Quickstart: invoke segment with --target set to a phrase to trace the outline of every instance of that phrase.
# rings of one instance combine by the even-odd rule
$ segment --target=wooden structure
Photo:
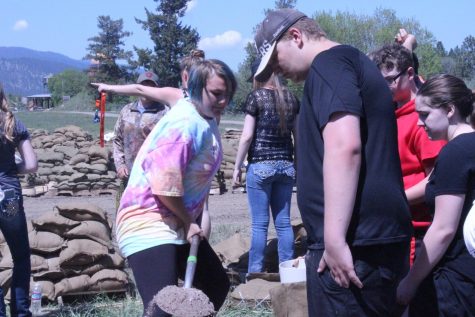
[[[35,94],[37,95],[33,95],[27,96],[27,106],[29,110],[34,110],[38,108],[47,109],[54,107],[51,96],[51,94]]]

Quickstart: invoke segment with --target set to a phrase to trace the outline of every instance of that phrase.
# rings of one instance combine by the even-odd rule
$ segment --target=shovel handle
[[[184,288],[191,288],[193,283],[194,275],[196,267],[197,261],[197,257],[198,249],[200,241],[200,237],[198,235],[194,235],[192,238],[192,243],[191,243],[189,255],[187,261],[186,271],[185,275]]]

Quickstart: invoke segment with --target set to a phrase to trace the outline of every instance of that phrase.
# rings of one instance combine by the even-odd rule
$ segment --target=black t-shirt
[[[461,134],[445,145],[440,152],[426,188],[426,201],[432,212],[434,212],[436,196],[443,195],[452,195],[465,194],[465,198],[459,223],[456,234],[439,264],[440,265],[449,265],[455,268],[466,276],[470,276],[472,281],[475,281],[475,258],[470,256],[465,246],[463,239],[463,224],[475,198],[475,133],[471,133]]]
[[[407,241],[412,233],[409,210],[403,189],[402,176],[397,146],[397,126],[391,94],[386,83],[375,65],[362,53],[351,46],[339,45],[317,55],[312,64],[305,83],[304,92],[298,120],[297,172],[298,204],[308,235],[309,248],[318,249],[324,248],[323,231],[324,221],[323,166],[324,152],[323,131],[332,114],[339,112],[349,113],[360,117],[360,123],[362,147],[362,159],[356,199],[351,221],[347,233],[347,241],[350,246],[373,245]],[[341,179],[342,185],[346,179]]]
[[[4,135],[4,128],[3,124],[0,124],[0,171],[0,185],[3,189],[7,189],[12,188],[16,190],[19,195],[21,191],[20,185],[17,174],[17,167],[15,161],[15,150],[18,146],[20,142],[24,140],[29,139],[29,134],[25,126],[19,120],[15,119],[15,127],[13,136],[14,136],[13,142],[7,140]]]
[[[280,117],[276,105],[276,94],[274,90],[262,88],[253,91],[248,95],[246,103],[246,113],[256,118],[256,123],[254,135],[248,151],[248,161],[252,163],[260,161],[275,160],[280,160],[293,161],[293,154],[292,131],[294,127],[296,115],[298,112],[299,104],[296,98],[288,91],[284,89],[284,99],[286,102],[287,111],[286,120],[286,131],[282,131],[280,124]]]

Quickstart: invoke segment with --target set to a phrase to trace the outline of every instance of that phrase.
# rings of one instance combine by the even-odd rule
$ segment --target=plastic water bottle
[[[39,316],[41,312],[42,288],[41,284],[37,282],[36,282],[33,287],[32,291],[31,300],[31,305],[30,309],[32,313],[33,316]]]

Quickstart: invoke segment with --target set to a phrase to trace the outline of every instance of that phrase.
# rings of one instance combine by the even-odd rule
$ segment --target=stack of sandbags
[[[222,194],[227,188],[231,188],[233,173],[237,151],[241,134],[241,130],[232,129],[228,128],[221,136],[222,137],[223,155],[223,160],[221,164],[220,169],[215,178],[212,184],[212,189],[220,188]],[[243,177],[245,180],[245,172],[243,169]]]
[[[114,248],[111,237],[111,225],[105,211],[93,205],[84,203],[58,205],[51,211],[32,221],[29,231],[29,239],[31,251],[32,276],[31,287],[36,282],[42,283],[43,297],[54,301],[58,296],[69,295],[85,292],[91,293],[124,291],[128,284],[128,277],[124,270],[124,259]],[[8,247],[1,248],[2,256],[0,263],[0,283],[6,294],[11,281],[11,270],[13,265]],[[0,237],[0,247],[2,241]]]
[[[55,130],[51,135],[44,130],[35,130],[31,133],[33,146],[37,155],[39,168],[33,180],[31,176],[22,178],[22,185],[25,195],[39,195],[49,190],[50,194],[69,195],[76,195],[89,194],[90,192],[115,191],[119,186],[112,160],[110,147],[101,148],[89,133],[76,126],[66,126]],[[39,185],[48,185],[41,189]]]

